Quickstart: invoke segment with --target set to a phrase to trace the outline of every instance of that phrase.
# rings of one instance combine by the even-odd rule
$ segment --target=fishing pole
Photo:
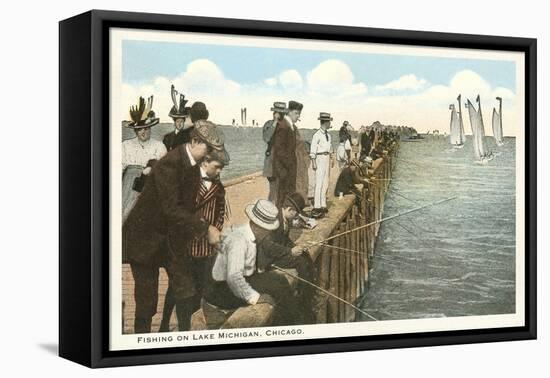
[[[335,249],[349,252],[354,253],[360,255],[366,255],[366,253],[364,252],[359,251],[342,247],[332,245],[323,243],[320,245],[327,247]]]
[[[273,268],[280,271],[289,276],[307,284],[311,286],[341,302],[346,304],[362,314],[368,317],[373,320],[378,321],[377,319],[365,311],[359,308],[353,304],[345,300],[313,283],[287,271],[274,264],[270,264]]]
[[[375,224],[390,220],[401,216],[409,214],[413,212],[421,210],[429,207],[438,205],[448,201],[453,200],[457,198],[457,196],[453,196],[433,203],[431,203],[411,209],[391,216],[377,220],[355,228],[333,235],[328,238],[316,242],[312,242],[311,245],[317,245],[336,238],[358,230],[369,227]]]

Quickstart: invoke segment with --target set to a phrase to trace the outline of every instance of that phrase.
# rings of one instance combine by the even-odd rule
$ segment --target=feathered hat
[[[144,98],[140,96],[139,101],[137,106],[131,106],[129,111],[130,115],[131,121],[128,122],[127,127],[133,129],[137,129],[149,127],[159,124],[159,118],[156,118],[153,109],[152,111],[153,100],[153,96],[151,95],[146,102]]]
[[[179,118],[187,118],[190,114],[190,108],[185,106],[187,104],[188,100],[185,99],[185,95],[177,93],[179,92],[175,90],[173,83],[171,86],[171,96],[173,103],[173,105],[169,113],[169,116],[174,119]],[[180,95],[178,99],[178,94]]]

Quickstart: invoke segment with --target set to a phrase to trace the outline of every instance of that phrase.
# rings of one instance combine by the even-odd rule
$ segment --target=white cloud
[[[124,84],[122,87],[122,102],[126,107],[126,111],[120,114],[121,119],[128,119],[128,109],[130,105],[136,104],[139,96],[147,97],[153,94],[154,98],[153,109],[161,119],[161,121],[169,121],[168,113],[172,105],[170,90],[171,85],[174,84],[177,90],[184,95],[190,100],[189,105],[196,101],[202,101],[206,102],[205,98],[238,98],[239,93],[242,91],[242,86],[236,82],[226,78],[220,68],[212,61],[205,59],[199,59],[190,62],[181,74],[173,78],[161,77],[157,77],[150,82],[142,85],[134,85]]]
[[[281,85],[284,89],[291,90],[300,90],[303,86],[303,80],[300,74],[297,70],[284,70],[279,76],[279,81]]]
[[[406,124],[416,128],[420,131],[437,129],[443,131],[448,131],[450,116],[448,105],[452,103],[457,104],[457,95],[462,94],[462,110],[467,113],[464,104],[469,98],[474,104],[478,93],[481,98],[482,111],[487,135],[493,135],[490,131],[492,108],[497,105],[495,97],[499,96],[503,98],[503,127],[505,135],[516,135],[518,131],[519,121],[515,94],[509,89],[499,87],[493,88],[485,79],[475,72],[470,70],[464,70],[456,73],[451,79],[448,85],[434,85],[426,87],[423,91],[410,95],[378,96],[370,97],[366,100],[369,118],[380,119],[381,123]],[[465,126],[468,134],[470,128],[468,117],[465,117]]]
[[[491,136],[490,127],[492,108],[496,103],[495,96],[503,97],[503,124],[505,135],[515,135],[520,121],[517,114],[516,96],[512,90],[500,87],[494,88],[478,74],[469,70],[458,71],[446,85],[432,85],[425,83],[422,88],[413,92],[405,91],[393,91],[390,96],[375,89],[374,94],[368,96],[366,84],[357,81],[348,65],[339,60],[325,60],[307,73],[306,80],[297,70],[287,70],[254,84],[240,84],[226,77],[221,69],[212,61],[201,59],[190,63],[181,74],[173,78],[158,77],[142,85],[122,84],[120,103],[112,114],[119,120],[128,120],[128,108],[137,102],[137,97],[155,95],[153,109],[164,123],[169,121],[168,112],[172,105],[170,95],[170,86],[173,82],[177,89],[188,97],[191,105],[194,101],[204,101],[210,112],[212,121],[222,124],[231,124],[232,119],[240,120],[240,109],[247,106],[249,122],[253,119],[260,123],[271,118],[270,108],[273,102],[295,100],[305,103],[300,127],[318,128],[317,116],[322,110],[333,114],[335,128],[347,119],[355,126],[372,123],[377,120],[387,124],[408,125],[423,131],[436,129],[447,130],[449,122],[448,104],[456,102],[457,94],[462,94],[463,104],[469,97],[473,102],[477,94],[481,96],[487,134]],[[393,88],[415,87],[412,83],[421,84],[422,79],[411,80],[401,77],[391,82]]]
[[[338,97],[356,96],[365,95],[367,92],[367,86],[363,83],[355,82],[354,76],[350,68],[347,64],[340,60],[330,59],[322,62],[307,74],[307,84],[309,93],[313,95],[328,95]]]
[[[407,74],[409,75],[404,75],[397,79],[382,85],[378,85],[374,88],[378,91],[400,91],[411,90],[415,91],[419,90],[423,88],[427,85],[427,81],[425,79],[421,79],[417,78],[415,74]]]

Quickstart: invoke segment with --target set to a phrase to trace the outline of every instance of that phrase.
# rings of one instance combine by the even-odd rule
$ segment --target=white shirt
[[[313,159],[315,159],[318,153],[322,153],[331,152],[332,147],[331,136],[328,132],[320,128],[313,135],[311,144],[310,157]],[[326,139],[328,135],[328,140]]]
[[[217,256],[212,271],[212,276],[215,281],[226,281],[230,289],[235,296],[242,299],[250,304],[255,304],[261,295],[249,285],[245,278],[253,275],[256,270],[256,249],[255,236],[250,227],[249,223],[231,227],[229,232],[223,232],[220,251]]]
[[[346,152],[345,143],[343,142],[338,145],[338,146],[336,154],[337,161],[342,162],[348,161],[347,160],[347,156]]]
[[[189,158],[191,166],[195,166],[197,163],[193,157],[190,150],[189,145],[190,144],[186,144],[185,146],[187,154]]]
[[[136,165],[146,167],[149,160],[155,159],[160,160],[167,152],[165,145],[161,142],[150,138],[147,142],[142,142],[136,137],[122,142],[122,164],[123,170],[129,165]]]
[[[287,121],[290,124],[288,125],[294,126],[294,124],[291,118],[287,115],[284,116],[284,117]]]
[[[346,139],[344,143],[344,146],[345,150],[350,150],[352,149],[351,144],[349,139]]]

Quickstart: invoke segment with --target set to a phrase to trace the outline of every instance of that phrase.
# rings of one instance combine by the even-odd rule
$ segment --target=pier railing
[[[319,276],[318,281],[320,286],[348,302],[355,303],[367,290],[370,258],[374,255],[376,241],[380,227],[379,221],[382,219],[385,199],[395,165],[395,155],[399,149],[396,143],[382,158],[375,160],[368,176],[369,182],[359,189],[360,195],[347,195],[340,199],[336,197],[330,205],[329,216],[320,220],[318,225],[313,231],[305,231],[296,239],[298,244],[307,244],[329,239],[326,243],[316,245],[308,250],[316,264]],[[316,310],[318,323],[348,322],[355,320],[355,310],[342,302],[330,297],[326,296],[326,301],[320,301]],[[368,224],[372,226],[362,227]]]

